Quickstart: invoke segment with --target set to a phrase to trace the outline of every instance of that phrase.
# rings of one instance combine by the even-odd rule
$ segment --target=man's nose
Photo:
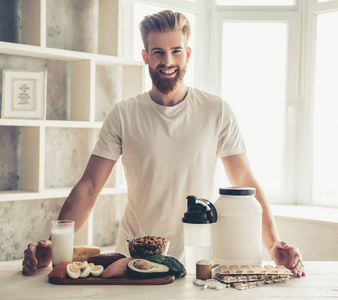
[[[163,64],[168,67],[172,65],[173,65],[173,55],[172,57],[171,53],[168,53],[164,55],[162,60],[162,64]]]

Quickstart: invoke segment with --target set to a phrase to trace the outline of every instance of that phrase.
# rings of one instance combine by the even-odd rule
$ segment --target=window
[[[336,187],[338,180],[338,142],[337,138],[338,134],[338,87],[337,83],[338,73],[338,12],[318,14],[317,20],[315,79],[314,109],[313,146],[313,183],[312,190],[314,202],[333,205],[338,203],[338,192]]]
[[[232,23],[226,22],[223,26],[223,46],[222,55],[223,59],[222,70],[222,97],[230,103],[237,116],[245,143],[246,143],[251,164],[256,175],[264,185],[265,192],[272,196],[280,196],[282,191],[282,172],[284,136],[284,115],[286,78],[287,40],[287,27],[285,23],[271,22],[236,22]]]
[[[263,6],[261,5],[268,6],[275,6],[279,5],[284,6],[282,5],[288,6],[293,5],[295,4],[295,0],[217,0],[217,5],[225,5],[244,6]],[[326,0],[322,0],[320,1],[324,1]]]
[[[338,142],[336,137],[338,133],[338,59],[338,0],[246,0],[176,1],[154,0],[150,1],[128,0],[134,3],[133,15],[134,26],[131,30],[134,42],[132,58],[141,59],[140,51],[142,47],[138,25],[143,16],[166,8],[181,11],[187,15],[192,25],[191,48],[198,58],[189,63],[186,83],[221,96],[230,103],[237,117],[248,151],[248,155],[255,174],[262,186],[270,202],[288,204],[312,204],[338,207],[338,192],[335,188],[338,177]],[[227,183],[222,165],[218,163],[214,191]]]

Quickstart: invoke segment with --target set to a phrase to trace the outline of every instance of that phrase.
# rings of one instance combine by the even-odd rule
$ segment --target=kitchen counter
[[[52,270],[51,266],[39,269],[33,276],[23,276],[21,272],[21,259],[16,261],[0,262],[0,281],[1,285],[0,300],[58,299],[56,300],[65,299],[69,300],[76,299],[148,299],[164,300],[169,299],[248,299],[252,300],[257,299],[338,299],[338,262],[323,262],[313,261],[305,262],[307,276],[300,278],[291,277],[288,281],[245,290],[237,290],[233,288],[229,288],[222,290],[203,289],[199,287],[194,286],[192,282],[194,277],[190,275],[182,279],[175,280],[175,282],[167,285],[150,286],[86,285],[71,285],[73,286],[49,284],[47,274]],[[264,264],[273,264],[270,262],[264,262]]]

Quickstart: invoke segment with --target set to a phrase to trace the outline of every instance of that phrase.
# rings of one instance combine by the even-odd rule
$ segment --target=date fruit
[[[102,265],[104,268],[105,269],[111,264],[120,259],[125,258],[127,257],[125,255],[116,252],[112,252],[110,253],[106,253],[93,256],[88,259],[88,263],[92,263],[95,265]]]

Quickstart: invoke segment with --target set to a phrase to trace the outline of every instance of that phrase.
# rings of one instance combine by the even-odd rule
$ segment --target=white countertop
[[[194,286],[192,282],[194,277],[190,275],[182,279],[175,280],[175,282],[167,285],[149,286],[90,285],[86,286],[80,285],[55,285],[48,282],[47,274],[51,271],[51,266],[40,269],[32,276],[23,276],[21,272],[21,259],[16,261],[0,262],[0,281],[1,285],[0,300],[6,300],[53,299],[57,300],[64,299],[70,300],[75,299],[122,299],[126,300],[145,299],[149,300],[154,299],[158,300],[173,299],[248,299],[252,300],[257,299],[271,299],[275,298],[282,299],[338,299],[338,262],[305,262],[305,269],[307,276],[300,278],[292,278],[285,282],[272,284],[245,290],[237,290],[233,288],[229,288],[221,290],[204,289]]]

